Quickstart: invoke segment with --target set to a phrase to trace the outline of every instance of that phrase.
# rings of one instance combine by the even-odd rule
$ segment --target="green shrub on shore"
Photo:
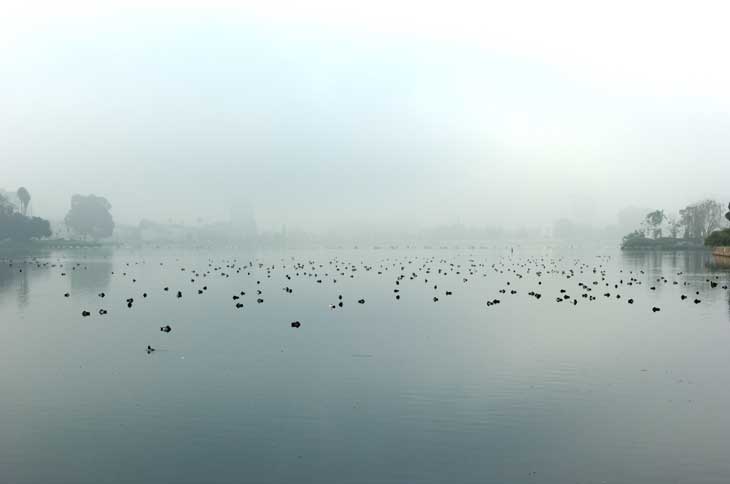
[[[624,237],[621,247],[622,250],[643,250],[647,249],[654,250],[683,250],[700,249],[704,247],[701,240],[669,237],[653,238],[647,238],[641,231],[636,231]]]
[[[705,245],[710,247],[725,246],[730,246],[730,229],[725,229],[723,230],[715,231],[710,234],[705,240]]]

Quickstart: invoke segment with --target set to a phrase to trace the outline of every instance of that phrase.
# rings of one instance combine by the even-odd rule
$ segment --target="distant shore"
[[[19,241],[11,241],[9,240],[0,242],[0,249],[60,249],[101,247],[107,244],[96,241],[73,240],[65,239],[43,239],[39,240]]]
[[[621,246],[621,250],[706,250],[708,249],[701,240],[674,238],[658,238],[654,239],[642,237],[640,238],[633,238],[624,242]]]

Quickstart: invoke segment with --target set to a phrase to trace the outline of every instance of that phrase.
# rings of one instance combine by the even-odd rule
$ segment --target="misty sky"
[[[597,224],[614,223],[617,211],[628,205],[674,209],[706,196],[730,200],[730,31],[724,26],[730,12],[723,4],[648,2],[502,2],[474,7],[471,2],[313,1],[294,6],[289,2],[124,2],[125,7],[98,7],[95,2],[18,2],[0,17],[0,187],[13,190],[22,184],[31,190],[35,215],[62,219],[72,193],[93,193],[108,197],[118,222],[135,224],[143,217],[159,220],[222,220],[250,205],[261,227],[289,226],[315,230],[369,226],[414,227],[459,221],[479,225],[547,225],[560,217],[589,218]]]

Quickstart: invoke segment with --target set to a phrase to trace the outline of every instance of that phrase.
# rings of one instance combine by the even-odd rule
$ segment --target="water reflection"
[[[730,286],[730,257],[723,257],[715,256],[709,251],[698,250],[694,251],[676,251],[672,252],[654,251],[621,252],[621,259],[624,272],[631,271],[633,276],[640,280],[645,280],[638,276],[647,276],[656,278],[658,283],[654,285],[659,292],[664,285],[675,286],[674,281],[679,286],[685,288],[685,292],[693,294],[709,302],[717,301],[721,294],[727,294],[728,313],[730,310],[730,291],[720,290],[724,286]],[[717,283],[716,288],[711,288],[710,281]],[[666,282],[658,278],[667,278]]]
[[[73,292],[94,292],[105,291],[108,287],[110,283],[113,270],[112,256],[112,252],[95,253],[92,257],[85,257],[73,264],[66,266],[66,273],[70,280],[70,287]]]
[[[717,256],[713,255],[711,261],[711,265],[721,270],[730,271],[730,257],[722,256]]]
[[[53,277],[68,278],[71,291],[81,292],[102,291],[107,289],[110,283],[113,266],[113,250],[101,250],[80,258],[76,254],[60,253],[46,253],[23,257],[10,254],[0,259],[0,298],[10,297],[14,293],[18,306],[23,309],[32,302],[32,290],[36,280],[43,278]]]
[[[0,297],[10,294],[15,288],[17,302],[19,306],[24,307],[28,305],[30,301],[31,289],[31,280],[41,276],[48,276],[48,265],[40,262],[34,257],[26,259],[4,259],[0,260]]]
[[[5,293],[14,299],[24,276],[26,297],[35,296],[22,312],[0,302],[4,357],[12,371],[0,372],[0,386],[8,397],[0,400],[4,439],[0,437],[0,467],[6,482],[99,482],[112,475],[125,482],[206,482],[239,482],[242,474],[257,482],[336,482],[335,474],[349,482],[546,482],[684,482],[705,483],[726,482],[730,471],[726,458],[730,391],[725,384],[730,366],[726,291],[710,288],[707,278],[727,279],[728,269],[705,253],[550,252],[540,249],[530,260],[501,251],[471,261],[471,255],[426,253],[433,266],[447,269],[438,286],[460,288],[439,303],[419,304],[433,295],[422,279],[403,279],[401,302],[392,300],[394,272],[412,273],[424,261],[419,254],[385,254],[372,261],[366,253],[295,253],[288,266],[300,261],[383,263],[393,272],[358,271],[353,279],[332,286],[316,284],[313,274],[284,281],[279,252],[258,259],[247,254],[127,252],[66,251],[41,261],[50,267],[10,273],[4,263]],[[548,297],[579,282],[617,285],[622,298],[572,306],[554,303]],[[150,288],[155,294],[131,310],[113,310],[103,318],[94,311]],[[498,307],[484,307],[484,296],[493,294],[509,280],[521,291]],[[545,263],[544,300],[527,299],[525,292],[536,287],[538,277],[521,269]],[[230,296],[245,290],[251,302],[261,287],[267,302],[236,310]],[[333,311],[327,306],[341,291],[348,302],[365,296],[368,303]],[[224,266],[237,258],[243,264],[257,260],[238,275]],[[679,295],[701,290],[703,303],[680,302]],[[161,289],[169,284],[174,289],[190,287],[181,300]],[[96,294],[108,287],[110,299],[102,304]],[[504,273],[496,274],[489,265],[504,262]],[[157,329],[168,322],[175,328],[170,335]],[[193,290],[207,283],[211,290],[198,296]],[[567,282],[563,270],[576,269],[576,277]],[[295,318],[304,322],[298,331],[288,325]],[[63,465],[92,459],[94,466]],[[664,308],[657,316],[648,310],[654,303]],[[526,274],[523,281],[508,272],[511,268]],[[143,352],[148,344],[159,349],[153,356]],[[633,275],[642,285],[624,287]],[[296,284],[293,295],[279,288]],[[90,318],[80,317],[83,309],[93,310]],[[193,285],[191,269],[202,275]],[[624,301],[630,296],[638,299],[633,307]]]
[[[709,272],[716,273],[730,273],[730,258],[713,256],[709,251],[680,251],[672,252],[650,251],[622,252],[622,264],[625,268],[635,272],[642,271],[665,275],[676,275],[680,272],[685,275]]]

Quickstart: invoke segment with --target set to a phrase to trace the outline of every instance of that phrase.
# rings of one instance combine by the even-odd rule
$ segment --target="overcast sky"
[[[372,225],[412,227],[455,222],[511,226],[547,225],[559,217],[588,218],[598,224],[614,223],[619,210],[628,205],[674,209],[706,196],[730,200],[730,32],[726,25],[730,10],[719,2],[506,2],[342,1],[281,2],[149,1],[100,6],[95,2],[16,2],[0,16],[0,187],[13,190],[22,184],[31,190],[35,215],[63,218],[73,192],[107,196],[119,223],[136,223],[143,217],[159,220],[222,220],[250,205],[261,227],[289,226],[315,230]]]

